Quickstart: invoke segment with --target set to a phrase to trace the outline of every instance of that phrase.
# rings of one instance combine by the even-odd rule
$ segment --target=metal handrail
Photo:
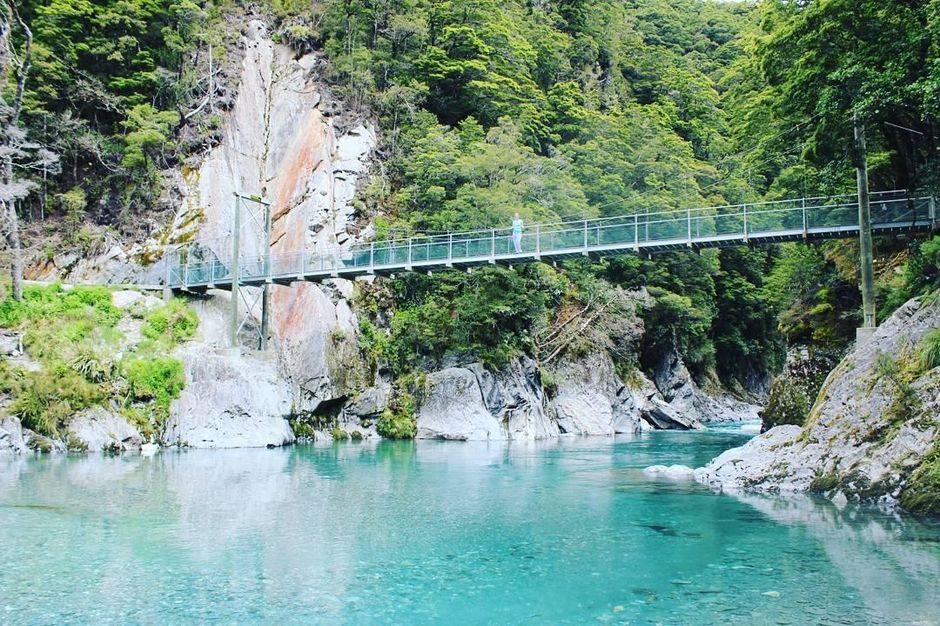
[[[521,253],[515,253],[510,240],[511,228],[474,230],[365,243],[345,248],[334,246],[318,253],[296,251],[274,256],[268,248],[256,257],[240,257],[238,271],[243,280],[301,278],[307,275],[365,270],[369,273],[390,268],[411,269],[415,264],[451,266],[454,262],[539,257],[544,254],[563,253],[580,250],[585,253],[594,248],[630,250],[658,242],[684,242],[690,246],[697,241],[735,239],[746,241],[779,232],[808,234],[819,229],[857,229],[857,203],[851,195],[841,195],[652,212],[540,224],[523,234]],[[231,282],[233,271],[212,250],[211,242],[202,242],[200,246],[212,256],[210,260],[194,261],[190,252],[182,264],[177,254],[176,266],[166,268],[172,286],[208,285]],[[884,217],[894,224],[906,223],[918,224],[918,208],[927,203],[922,219],[934,221],[935,201],[931,196],[908,198],[901,190],[871,194],[875,222]]]

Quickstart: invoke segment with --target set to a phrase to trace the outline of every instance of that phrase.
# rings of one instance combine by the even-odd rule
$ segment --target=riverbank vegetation
[[[168,355],[176,345],[192,337],[196,329],[196,315],[178,300],[164,305],[142,295],[125,310],[114,305],[111,291],[104,287],[64,287],[54,284],[49,286],[26,285],[22,301],[15,301],[9,294],[0,304],[0,328],[7,329],[9,339],[22,343],[22,352],[14,349],[17,359],[0,359],[0,390],[5,395],[9,413],[20,418],[25,427],[49,437],[67,438],[69,422],[84,410],[97,406],[121,412],[145,435],[159,434],[168,416],[170,402],[178,396],[184,385],[182,362]]]

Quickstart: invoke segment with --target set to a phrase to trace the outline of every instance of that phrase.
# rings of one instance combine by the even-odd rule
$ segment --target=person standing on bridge
[[[523,221],[518,212],[515,212],[512,224],[512,239],[514,247],[516,253],[522,253],[521,241],[522,243]]]

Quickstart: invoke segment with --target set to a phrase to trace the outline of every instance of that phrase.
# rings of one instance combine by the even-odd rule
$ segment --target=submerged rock
[[[930,331],[940,327],[940,302],[916,298],[902,306],[879,328],[868,342],[854,348],[828,377],[803,428],[793,425],[778,426],[741,447],[727,451],[696,472],[697,479],[716,488],[733,490],[744,489],[767,491],[816,491],[833,497],[841,493],[847,500],[895,503],[906,488],[913,472],[936,447],[940,425],[940,367],[923,372],[918,360],[918,343]]]
[[[692,480],[694,477],[694,470],[689,467],[681,465],[674,465],[670,466],[660,465],[655,465],[646,468],[642,471],[647,475],[665,478],[673,480]]]

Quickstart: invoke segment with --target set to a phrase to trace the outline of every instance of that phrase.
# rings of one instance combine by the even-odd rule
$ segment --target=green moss
[[[934,516],[940,516],[940,444],[937,444],[922,460],[921,464],[912,474],[900,495],[900,505],[911,512]]]
[[[344,430],[338,426],[334,426],[331,430],[331,435],[334,441],[344,441],[349,438],[349,434]]]
[[[354,430],[350,433],[350,437],[352,441],[362,441],[364,437],[363,433],[358,430]]]
[[[814,493],[828,493],[835,489],[839,486],[839,477],[835,472],[824,473],[817,473],[810,485],[809,490]]]

